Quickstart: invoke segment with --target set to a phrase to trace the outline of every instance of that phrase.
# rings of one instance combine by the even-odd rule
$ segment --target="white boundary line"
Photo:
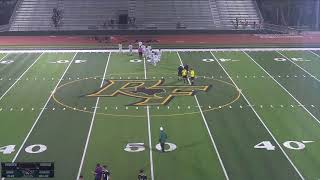
[[[3,98],[15,85],[27,72],[41,57],[44,53],[43,53],[41,54],[40,54],[36,60],[21,74],[18,78],[7,90],[8,91],[4,91],[6,92],[0,97],[0,102]]]
[[[148,131],[149,149],[150,163],[151,179],[152,180],[154,180],[154,172],[153,161],[152,148],[151,131],[150,113],[149,107],[148,105],[147,107],[147,111],[148,127]],[[144,59],[144,78],[147,79],[147,75],[146,62],[145,57]]]
[[[255,110],[251,104],[241,91],[240,91],[242,95],[250,106],[251,108],[259,119],[263,125],[272,137],[279,147],[285,156],[293,167],[300,177],[301,179],[305,179],[304,178],[300,172],[294,164],[290,158],[286,153],[274,136],[269,129],[265,124],[262,119]],[[246,52],[242,52],[245,54],[258,66],[267,74],[276,82],[287,92],[290,93],[280,84],[264,69],[248,54]],[[231,81],[237,86],[231,78],[230,76]],[[227,73],[220,63],[219,64],[224,70]],[[291,94],[290,95],[295,99]],[[303,107],[305,108],[306,107],[302,106]],[[212,55],[215,57],[213,54]],[[229,74],[228,75],[229,77]]]
[[[320,48],[221,48],[223,49],[217,48],[204,48],[200,49],[194,48],[186,49],[182,49],[176,48],[178,49],[161,49],[161,51],[166,52],[187,52],[185,51],[194,52],[208,52],[212,51],[217,52],[221,51],[219,52],[227,51],[225,52],[236,51],[279,51],[277,50],[284,51],[282,50],[289,51],[305,51],[320,50]],[[50,53],[64,53],[71,52],[69,53],[82,52],[93,52],[91,53],[98,52],[119,52],[119,50],[115,49],[106,50],[104,49],[85,49],[81,50],[69,49],[57,49],[55,50],[0,50],[0,53],[43,53],[41,52]],[[123,52],[129,52],[129,50],[123,50]],[[137,52],[137,50],[134,51]]]
[[[226,170],[221,157],[219,153],[218,149],[212,135],[208,125],[205,117],[203,113],[197,97],[195,94],[194,97],[196,101],[198,107],[204,123],[208,132],[210,138],[213,145],[215,151],[218,157],[219,161],[224,173],[226,180],[229,180],[229,178]],[[182,59],[181,58],[179,54],[179,52],[176,52],[180,61],[181,65],[183,65]],[[191,84],[189,80],[188,78],[189,84]]]
[[[313,75],[299,65],[283,54],[278,51],[276,51],[277,53],[284,57],[289,61],[298,67],[306,73],[312,77],[319,82],[320,82],[320,80],[318,79]]]
[[[259,67],[274,81],[288,94],[301,106],[304,110],[320,124],[319,118],[318,120],[305,106],[290,93],[286,88],[282,85],[272,76],[258,63],[247,53],[246,52],[242,52],[245,54]]]
[[[81,161],[76,180],[78,180],[80,176],[84,162],[84,161],[86,154],[87,149],[89,144],[91,134],[93,127],[93,126],[95,120],[95,116],[98,108],[97,108],[99,103],[100,97],[98,97],[95,104],[94,111],[92,117],[90,126],[87,137],[83,153]],[[106,65],[103,76],[100,86],[100,89],[103,86],[109,63],[111,55],[111,51],[108,56],[108,57]]]
[[[52,92],[51,93],[47,101],[40,112],[34,123],[28,133],[26,137],[20,147],[13,160],[11,161],[14,162],[15,162],[20,153],[23,148],[25,144],[32,132],[40,118],[42,114],[46,108],[45,108],[49,102],[52,96],[60,83],[62,79],[66,73],[70,66],[73,62],[74,59],[77,54],[76,52],[72,60],[67,67],[64,72],[59,81],[56,85]],[[2,180],[6,179],[4,178],[2,178]],[[42,55],[41,53],[40,57]]]

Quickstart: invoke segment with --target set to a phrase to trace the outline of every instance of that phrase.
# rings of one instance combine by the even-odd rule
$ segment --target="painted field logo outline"
[[[181,96],[192,96],[196,93],[200,91],[207,92],[211,86],[209,85],[198,86],[182,85],[177,85],[173,86],[163,85],[166,80],[163,79],[159,80],[106,80],[105,85],[95,92],[85,96],[90,97],[115,97],[121,95],[138,98],[142,100],[137,102],[126,105],[129,106],[151,106],[166,105],[172,101],[174,97]]]

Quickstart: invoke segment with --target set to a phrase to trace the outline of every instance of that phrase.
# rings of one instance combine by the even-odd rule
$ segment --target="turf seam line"
[[[149,146],[150,166],[151,176],[151,180],[154,180],[154,173],[153,160],[152,149],[151,132],[151,127],[150,114],[150,110],[148,105],[147,108],[147,114],[148,130],[148,136]],[[147,79],[147,73],[146,64],[146,60],[147,59],[143,58],[144,60],[144,79]]]
[[[252,58],[249,54],[244,51],[242,52],[247,55],[255,64],[259,67],[269,76],[280,86],[292,97],[300,104],[301,104],[298,100],[287,91],[279,82],[275,80],[275,78],[270,75],[265,69]],[[287,158],[291,164],[295,169],[301,178],[301,179],[305,179],[304,178],[297,168],[293,163],[289,157],[285,152],[278,142],[276,140],[276,142]],[[285,106],[281,105],[279,106],[283,107]],[[303,108],[305,108],[304,105]],[[310,113],[308,110],[307,111]],[[314,117],[312,114],[311,115]]]
[[[56,85],[48,98],[48,99],[44,106],[43,105],[43,109],[40,112],[37,118],[32,126],[24,140],[15,156],[14,155],[14,160],[13,158],[12,162],[16,162],[15,161],[19,155],[26,142],[31,134],[36,125],[45,109],[45,108],[51,99],[51,98],[59,84],[60,84],[61,80],[59,80],[59,81]],[[77,53],[76,52],[72,60],[67,67],[62,75],[62,77],[64,76],[71,65]],[[44,53],[42,53],[38,58],[43,54]],[[4,180],[4,178],[1,179]]]
[[[100,97],[98,97],[96,101],[95,108],[92,117],[90,126],[87,137],[81,160],[78,172],[76,180],[78,180],[80,176],[82,169],[84,161],[86,154],[87,149],[89,144],[91,134],[93,127],[93,126],[95,119],[96,112],[98,108],[97,108],[99,103]],[[107,71],[107,70],[109,63],[111,55],[111,51],[108,56],[108,57],[104,72],[100,86],[100,88],[102,87],[104,82]]]
[[[221,157],[216,144],[214,140],[208,125],[205,117],[199,103],[198,99],[196,95],[194,95],[194,97],[198,106],[200,113],[202,117],[203,121],[205,125],[210,138],[213,145],[215,151],[218,157],[219,161],[220,164],[224,173],[226,179],[229,180],[229,178],[228,174],[224,165]],[[181,64],[182,66],[183,64],[182,60],[179,53],[179,52],[176,52]],[[191,83],[189,79],[188,80],[188,81],[191,86]],[[190,107],[189,105],[188,107]]]
[[[290,59],[286,56],[278,51],[276,51],[276,52],[285,58],[299,68],[309,75],[313,78],[319,82],[320,82],[320,80],[316,78],[317,77],[313,75],[309,72],[303,68],[295,62]]]
[[[41,58],[44,53],[43,53],[41,54],[40,54],[36,60],[21,74],[18,78],[7,90],[8,91],[4,91],[6,92],[0,97],[0,102],[3,98],[15,85],[28,71],[31,67],[33,67],[34,64]]]

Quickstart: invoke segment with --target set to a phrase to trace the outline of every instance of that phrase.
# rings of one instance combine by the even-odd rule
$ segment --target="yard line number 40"
[[[311,143],[315,141],[287,141],[283,143],[283,146],[289,149],[294,150],[301,150],[305,149],[307,143]],[[270,141],[263,141],[259,143],[254,146],[254,148],[259,149],[264,149],[270,151],[274,150],[276,149],[276,145],[275,147]]]
[[[29,153],[30,154],[36,154],[41,153],[47,150],[47,146],[40,144],[33,144],[35,145],[31,145],[25,148],[25,152]],[[16,151],[15,150],[16,145],[8,145],[6,146],[0,147],[0,153],[5,154],[10,154]]]

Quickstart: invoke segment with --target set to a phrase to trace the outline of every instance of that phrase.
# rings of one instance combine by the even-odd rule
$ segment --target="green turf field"
[[[320,180],[320,174],[320,93],[320,51],[316,49],[258,49],[186,50],[164,50],[159,64],[155,66],[134,54],[120,53],[113,50],[75,51],[0,51],[0,162],[55,162],[55,180],[75,180],[82,174],[85,180],[94,178],[93,173],[96,163],[107,164],[114,180],[129,180],[136,179],[139,169],[144,169],[150,180],[211,180],[215,179],[248,180],[290,180],[301,179]],[[187,64],[196,70],[197,77],[193,87],[177,78],[177,67],[181,64]],[[162,125],[168,135],[167,152],[162,153],[157,149],[159,129]]]

